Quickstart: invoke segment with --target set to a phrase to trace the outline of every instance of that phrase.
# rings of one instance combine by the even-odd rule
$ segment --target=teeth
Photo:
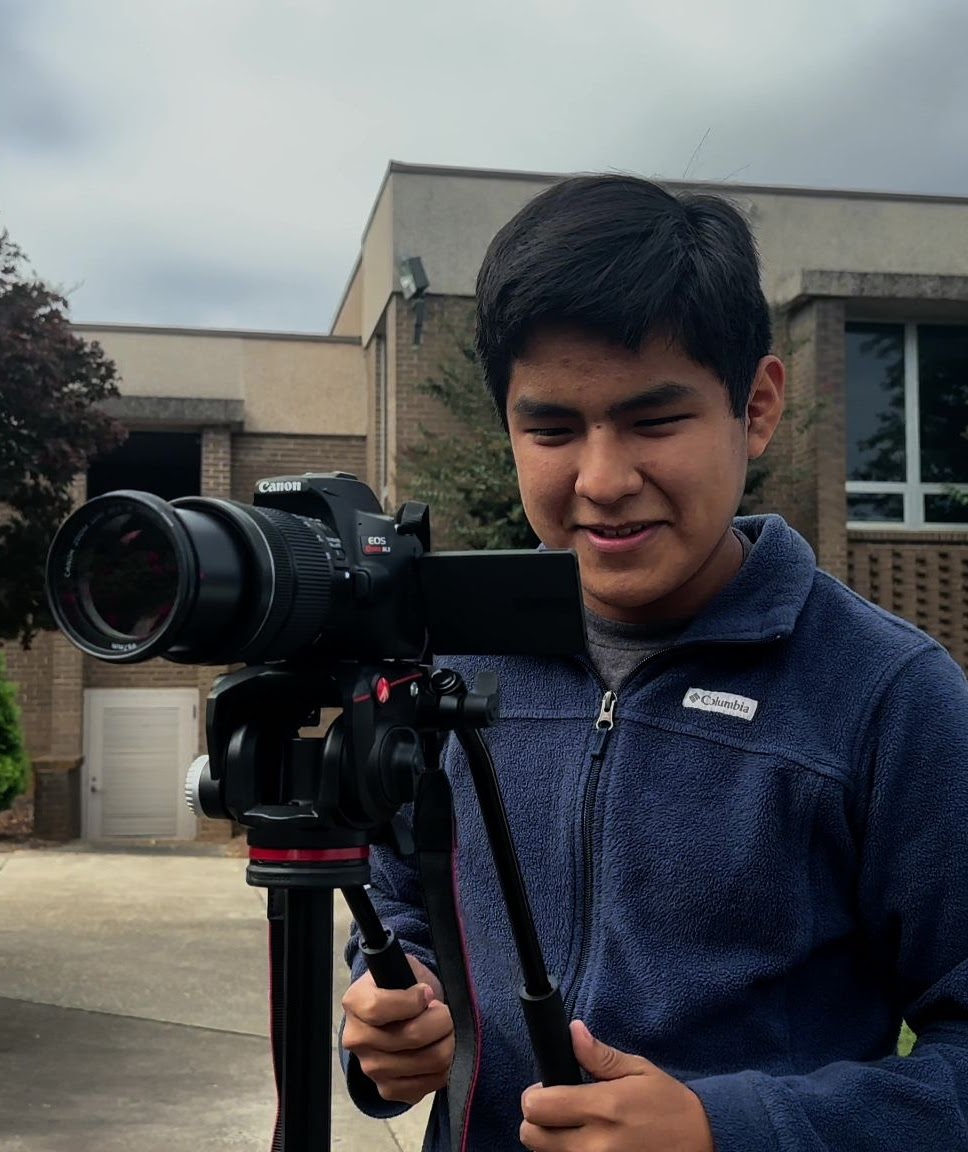
[[[595,529],[596,534],[608,538],[617,538],[626,537],[642,530],[645,525],[639,524],[620,529],[599,528]]]

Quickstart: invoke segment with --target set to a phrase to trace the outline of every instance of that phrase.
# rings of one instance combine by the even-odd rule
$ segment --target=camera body
[[[419,592],[418,560],[431,549],[429,506],[414,502],[405,503],[394,518],[384,513],[373,490],[350,473],[336,472],[265,478],[256,483],[253,506],[258,509],[272,509],[301,520],[318,545],[313,553],[317,563],[328,561],[331,608],[315,643],[331,657],[350,659],[419,659],[424,654],[427,638]]]

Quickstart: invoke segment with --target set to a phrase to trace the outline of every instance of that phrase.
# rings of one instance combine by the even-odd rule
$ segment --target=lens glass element
[[[106,519],[91,532],[80,548],[75,569],[80,600],[92,624],[110,633],[138,642],[150,639],[166,621],[175,605],[178,587],[178,569],[175,551],[167,535],[139,508]]]

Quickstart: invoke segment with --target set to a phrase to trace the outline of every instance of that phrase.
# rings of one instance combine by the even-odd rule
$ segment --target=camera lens
[[[160,655],[177,662],[204,664],[269,661],[286,658],[314,643],[332,613],[333,570],[324,530],[313,522],[275,509],[251,507],[229,501],[190,497],[170,503],[146,492],[119,491],[95,498],[72,514],[59,529],[50,548],[47,567],[48,599],[57,624],[78,648],[99,659],[120,663],[138,662]]]
[[[77,559],[77,588],[80,601],[93,625],[124,640],[145,641],[154,636],[173,611],[178,590],[178,568],[175,550],[170,539],[138,509],[108,518],[88,535]]]

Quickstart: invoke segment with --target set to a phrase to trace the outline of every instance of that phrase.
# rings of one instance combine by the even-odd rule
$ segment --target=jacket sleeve
[[[380,845],[370,849],[371,883],[368,894],[385,927],[393,930],[405,952],[416,957],[433,971],[437,971],[415,857],[399,858],[388,846]],[[381,1119],[391,1118],[407,1111],[410,1105],[387,1102],[380,1096],[374,1084],[363,1072],[356,1057],[342,1047],[344,1017],[339,1030],[339,1053],[350,1097],[360,1110],[366,1114]],[[354,981],[366,972],[366,965],[361,953],[357,926],[354,921],[344,955]],[[412,818],[412,812],[404,809],[405,816]]]
[[[937,646],[908,659],[874,709],[856,760],[868,777],[860,793],[858,906],[863,928],[876,954],[886,958],[893,996],[918,1039],[910,1057],[891,1056],[869,1063],[840,1062],[800,1076],[773,1077],[754,1071],[697,1079],[689,1084],[706,1107],[718,1152],[906,1152],[916,1148],[968,1152],[968,688],[963,671]]]

